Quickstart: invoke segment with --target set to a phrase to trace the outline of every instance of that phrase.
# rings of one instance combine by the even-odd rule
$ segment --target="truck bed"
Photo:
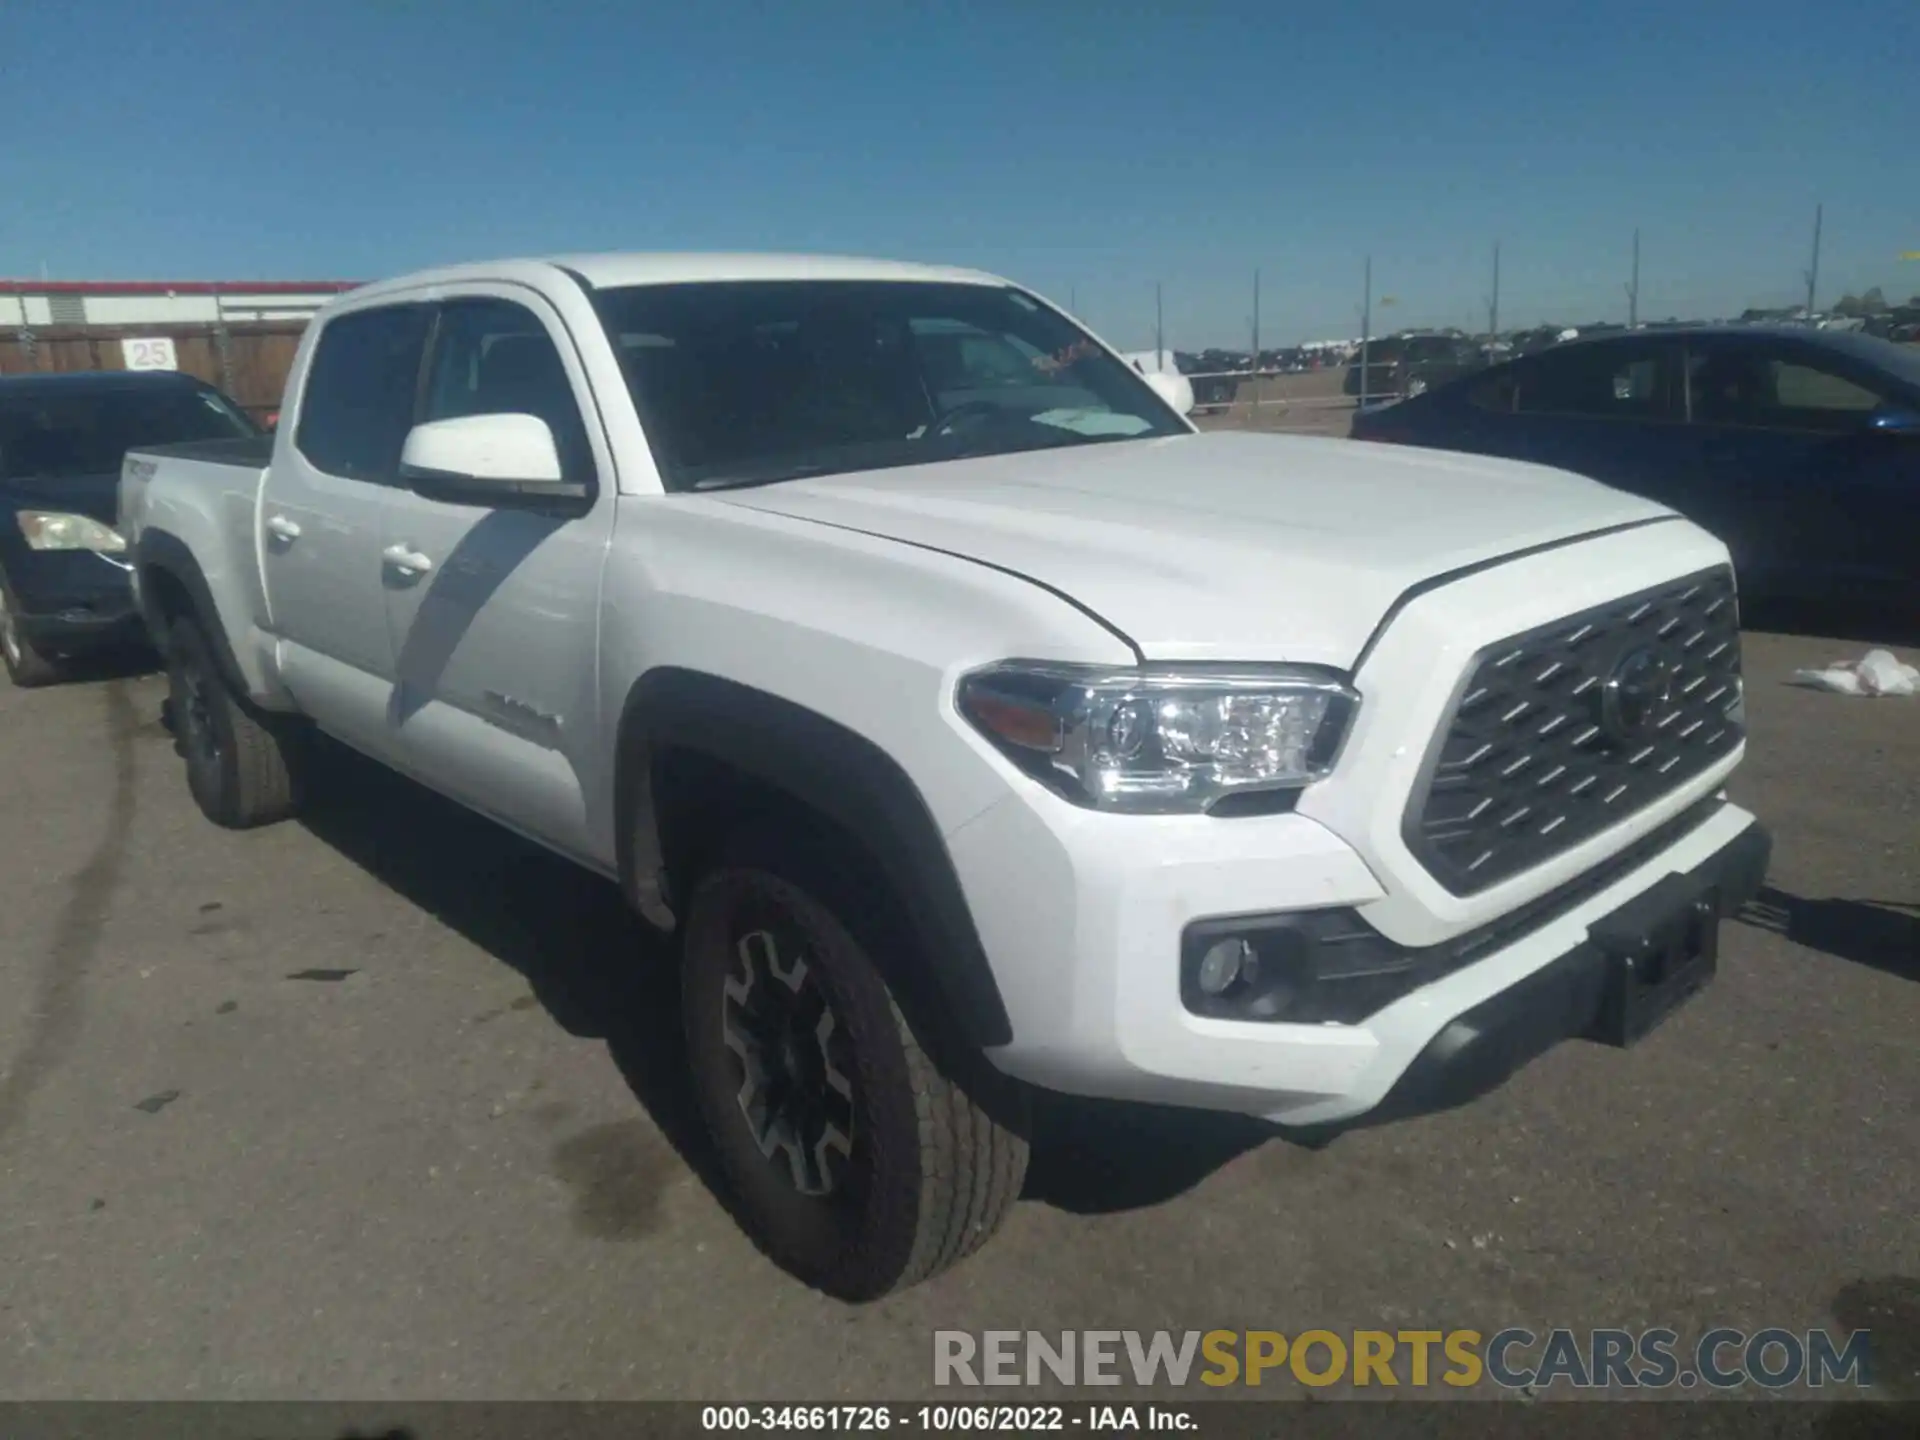
[[[190,459],[210,463],[239,466],[257,470],[265,468],[271,461],[274,441],[272,434],[265,433],[257,436],[226,439],[190,441],[167,445],[136,447],[133,453],[143,456]]]

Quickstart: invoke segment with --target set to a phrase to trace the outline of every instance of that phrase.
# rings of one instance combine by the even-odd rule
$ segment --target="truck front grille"
[[[1737,608],[1732,572],[1723,567],[1654,588],[1502,641],[1477,655],[1448,722],[1437,737],[1405,816],[1402,835],[1414,856],[1450,893],[1472,895],[1553,858],[1662,798],[1735,750],[1744,735]]]

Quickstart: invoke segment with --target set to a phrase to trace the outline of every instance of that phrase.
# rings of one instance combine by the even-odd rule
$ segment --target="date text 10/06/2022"
[[[1188,1433],[1199,1428],[1192,1412],[1177,1407],[1127,1404],[1107,1405],[912,1405],[845,1405],[705,1406],[701,1412],[702,1430],[723,1432],[780,1431],[969,1433],[974,1432],[1030,1433],[1073,1429],[1094,1432],[1147,1431]]]

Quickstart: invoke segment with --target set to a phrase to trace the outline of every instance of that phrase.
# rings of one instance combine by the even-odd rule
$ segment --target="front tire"
[[[245,829],[278,821],[292,814],[297,803],[296,734],[257,711],[227,682],[198,623],[184,617],[170,627],[166,649],[169,681],[169,709],[177,751],[185,762],[190,792],[206,818],[228,829]]]
[[[917,1284],[970,1255],[995,1233],[1017,1199],[1029,1159],[1026,1141],[987,1113],[923,1048],[850,922],[874,907],[829,903],[828,896],[846,893],[818,864],[821,848],[768,837],[745,837],[694,887],[688,911],[684,951],[683,1018],[695,1093],[742,1224],[764,1252],[803,1282],[846,1301],[866,1301]]]
[[[65,673],[59,663],[43,653],[19,630],[16,601],[10,588],[0,577],[0,658],[12,683],[19,688],[39,688],[58,682]]]

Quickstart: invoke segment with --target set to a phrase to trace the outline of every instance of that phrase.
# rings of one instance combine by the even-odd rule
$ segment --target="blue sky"
[[[1913,0],[1601,0],[1519,3],[1040,0],[626,4],[135,0],[0,0],[0,274],[65,278],[370,278],[444,261],[567,249],[808,249],[977,264],[1068,300],[1110,341],[1152,343],[1155,282],[1163,282],[1169,344],[1245,344],[1253,269],[1262,269],[1262,336],[1271,342],[1356,333],[1363,255],[1373,253],[1378,327],[1483,321],[1492,241],[1503,242],[1502,321],[1623,317],[1633,228],[1642,229],[1642,316],[1718,314],[1801,298],[1815,202],[1825,203],[1821,297],[1878,284],[1901,298],[1920,290],[1920,197],[1920,5]]]

